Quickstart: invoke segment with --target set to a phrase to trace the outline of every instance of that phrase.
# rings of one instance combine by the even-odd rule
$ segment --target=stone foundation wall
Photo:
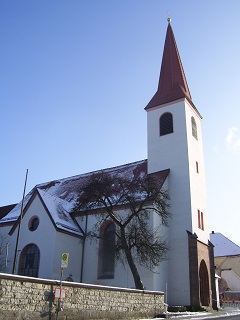
[[[164,296],[162,292],[143,291],[139,290],[110,287],[82,284],[62,281],[62,284],[65,291],[66,297],[60,301],[55,295],[55,290],[60,288],[60,281],[40,279],[13,275],[3,274],[0,273],[0,320],[25,319],[57,319],[61,320],[90,319],[136,319],[153,317],[164,312]],[[62,307],[62,311],[56,311]]]

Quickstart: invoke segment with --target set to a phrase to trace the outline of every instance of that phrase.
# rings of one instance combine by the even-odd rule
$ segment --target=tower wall
[[[169,233],[168,272],[167,278],[168,296],[168,303],[172,305],[176,304],[191,305],[189,268],[188,231],[194,234],[195,232],[201,241],[208,243],[208,235],[206,213],[206,199],[203,157],[200,119],[199,115],[185,98],[175,102],[169,103],[156,108],[151,108],[148,112],[148,172],[151,173],[170,168],[170,173],[168,179],[168,184],[170,197],[172,218],[170,221],[168,235]],[[173,133],[160,136],[160,129],[159,122],[161,115],[166,112],[170,112],[173,116]],[[192,136],[192,128],[191,117],[194,117],[197,126],[198,141]],[[199,229],[198,211],[203,212],[204,224],[204,230]]]

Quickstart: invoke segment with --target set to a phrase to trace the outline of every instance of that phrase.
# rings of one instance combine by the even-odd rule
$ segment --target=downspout
[[[83,270],[84,264],[85,248],[85,244],[87,232],[88,222],[88,215],[86,215],[85,226],[84,236],[83,240],[82,253],[81,266],[80,281],[82,284],[83,280]]]

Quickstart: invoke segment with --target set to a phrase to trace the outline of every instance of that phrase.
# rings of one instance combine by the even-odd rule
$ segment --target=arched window
[[[39,266],[40,258],[40,252],[38,247],[34,244],[29,244],[23,249],[20,256],[19,269],[19,274],[21,275],[34,277],[38,277]]]
[[[98,278],[104,279],[110,279],[114,277],[115,254],[115,226],[113,222],[107,221],[102,225],[100,232],[99,249],[99,255],[98,274]]]
[[[195,139],[198,140],[197,129],[196,121],[194,117],[192,115],[191,119],[192,129],[192,134]]]
[[[210,302],[209,282],[209,279],[208,272],[206,264],[204,260],[202,260],[200,264],[199,272],[200,290],[200,297],[201,305],[204,306],[209,306]]]
[[[160,136],[165,135],[171,133],[173,133],[173,117],[171,113],[167,112],[163,114],[162,114],[160,118]]]

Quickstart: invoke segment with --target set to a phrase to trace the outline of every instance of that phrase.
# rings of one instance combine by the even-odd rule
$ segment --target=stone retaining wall
[[[222,301],[221,306],[224,308],[229,308],[240,309],[240,301],[236,301],[232,300],[234,301]]]
[[[62,281],[63,288],[65,291],[66,297],[61,301],[54,296],[55,290],[60,288],[60,281],[25,277],[0,273],[0,320],[25,319],[57,319],[61,320],[90,319],[130,319],[151,318],[164,312],[164,296],[162,292],[145,291],[129,289],[82,284]],[[58,307],[62,307],[62,311],[57,312]]]

